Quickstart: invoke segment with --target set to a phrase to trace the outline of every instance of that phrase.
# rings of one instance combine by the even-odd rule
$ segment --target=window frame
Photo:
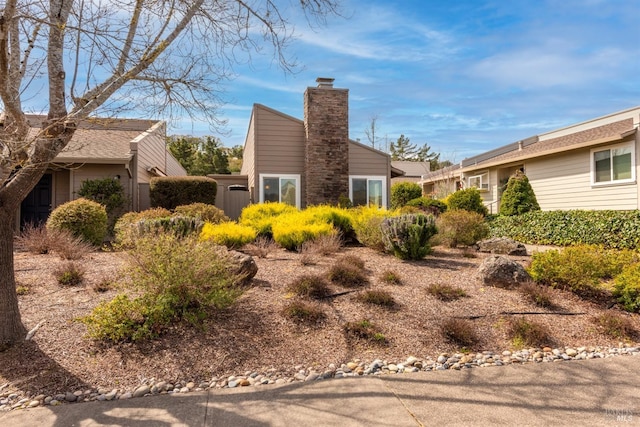
[[[381,205],[379,208],[388,208],[387,195],[387,177],[382,175],[349,175],[349,199],[353,202],[353,179],[365,179],[367,184],[367,193],[366,197],[368,201],[370,197],[370,181],[381,181],[382,185],[381,192],[382,192],[381,197],[382,196]]]
[[[264,204],[264,196],[265,198],[264,190],[264,182],[265,178],[278,178],[279,183],[278,194],[278,201],[282,203],[282,196],[281,192],[282,180],[295,180],[295,193],[296,203],[295,207],[300,209],[301,203],[301,174],[289,174],[267,173],[260,173],[259,176],[259,202]]]
[[[489,192],[490,188],[489,171],[486,171],[479,173],[467,177],[466,180],[468,188],[472,188],[473,187],[477,188],[479,192]],[[475,186],[471,184],[471,180],[479,177],[480,181],[480,187]],[[486,176],[486,188],[483,188],[485,180],[482,178]]]
[[[635,144],[633,141],[623,143],[590,149],[590,172],[591,186],[596,187],[610,186],[632,184],[636,184],[636,161]],[[611,154],[612,151],[621,148],[630,148],[631,163],[630,168],[631,178],[613,180],[613,161],[614,157]],[[610,155],[609,157],[610,161],[609,168],[610,177],[611,179],[607,181],[596,182],[596,173],[595,154],[609,150]]]

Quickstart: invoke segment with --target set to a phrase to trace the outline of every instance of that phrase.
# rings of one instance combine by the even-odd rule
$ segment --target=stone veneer
[[[337,205],[340,195],[349,196],[349,144],[348,115],[348,89],[339,89],[333,88],[333,79],[318,78],[318,87],[308,87],[304,95],[305,159],[306,206],[329,203]]]

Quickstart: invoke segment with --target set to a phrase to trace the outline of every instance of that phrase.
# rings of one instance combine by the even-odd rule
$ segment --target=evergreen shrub
[[[84,198],[80,198],[61,205],[52,211],[46,223],[47,230],[66,230],[72,233],[74,236],[79,237],[96,246],[101,245],[107,233],[107,214],[104,206],[96,202]]]
[[[388,218],[383,221],[381,225],[382,235],[386,250],[391,251],[397,258],[404,259],[416,260],[421,259],[430,252],[429,240],[436,234],[435,218],[431,215],[415,214],[407,214],[396,217]]]

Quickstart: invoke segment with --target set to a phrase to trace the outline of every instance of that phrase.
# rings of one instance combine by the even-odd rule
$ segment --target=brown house
[[[307,88],[304,95],[304,119],[300,120],[259,104],[254,105],[245,142],[241,174],[247,176],[251,203],[284,202],[300,208],[323,203],[337,204],[341,197],[347,197],[356,205],[374,205],[384,207],[388,205],[391,176],[402,175],[401,171],[392,168],[389,155],[348,138],[348,89],[333,88],[333,79],[317,78],[318,86]]]
[[[40,181],[23,202],[18,217],[21,223],[45,221],[51,210],[68,201],[78,198],[77,192],[85,180],[112,178],[120,181],[129,200],[128,210],[143,210],[150,207],[149,194],[149,181],[154,176],[175,176],[186,175],[186,171],[166,148],[166,124],[161,121],[130,119],[108,119],[90,118],[79,123],[78,128],[69,144],[53,161]],[[34,133],[38,131],[44,116],[28,116]]]

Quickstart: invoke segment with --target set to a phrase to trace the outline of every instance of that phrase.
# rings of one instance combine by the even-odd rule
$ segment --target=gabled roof
[[[406,161],[391,161],[391,166],[404,172],[404,176],[409,177],[420,177],[430,171],[430,162]]]
[[[131,143],[142,134],[162,122],[150,120],[136,119],[97,118],[88,118],[80,122],[77,129],[68,145],[53,161],[59,163],[85,162],[98,163],[126,163],[132,158]],[[36,115],[27,115],[34,136],[40,129],[43,120],[47,117]]]

